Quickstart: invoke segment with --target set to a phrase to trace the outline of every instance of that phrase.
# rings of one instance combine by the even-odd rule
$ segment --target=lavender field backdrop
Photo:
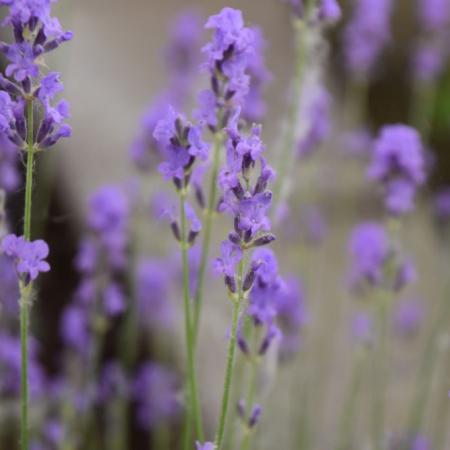
[[[0,0],[0,332],[0,450],[182,450],[450,450],[450,157],[450,0],[248,0],[234,1]]]

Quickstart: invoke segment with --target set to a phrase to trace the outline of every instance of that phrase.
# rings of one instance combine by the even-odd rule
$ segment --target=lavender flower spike
[[[215,443],[210,442],[200,443],[201,442],[196,442],[196,450],[215,450],[216,448],[214,444]]]

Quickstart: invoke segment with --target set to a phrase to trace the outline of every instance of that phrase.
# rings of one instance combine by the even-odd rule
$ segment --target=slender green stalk
[[[28,342],[29,312],[32,294],[32,282],[25,285],[21,282],[20,291],[20,322],[21,344],[21,450],[28,450],[29,446],[29,429],[28,416],[29,400],[28,377]],[[24,237],[27,241],[31,241],[31,225],[32,203],[33,181],[34,158],[33,109],[33,102],[30,98],[27,102],[27,150],[26,173],[25,202],[24,211],[24,226],[23,231]]]
[[[220,152],[223,141],[223,137],[220,132],[216,132],[214,136],[214,141],[213,160],[207,209],[205,213],[205,218],[203,239],[201,253],[201,257],[198,275],[196,291],[194,299],[194,309],[193,332],[194,345],[196,344],[200,322],[205,278],[206,270],[208,263],[213,220],[217,199],[217,178],[220,161]]]
[[[216,445],[216,450],[221,450],[223,442],[230,394],[232,384],[234,360],[237,338],[237,332],[241,305],[243,298],[243,282],[244,262],[244,258],[242,258],[239,264],[238,273],[238,283],[239,285],[237,298],[233,298],[233,308],[231,332],[228,347],[226,368],[223,392],[220,417],[215,441]]]
[[[373,386],[373,399],[372,422],[373,442],[374,450],[382,450],[383,446],[385,425],[385,402],[387,378],[387,356],[388,328],[387,324],[388,314],[388,305],[387,292],[382,291],[376,300],[376,304],[378,340],[375,347],[375,354],[373,358],[373,372],[374,378],[372,382]]]
[[[180,243],[182,256],[183,278],[183,294],[184,304],[185,326],[185,335],[187,351],[187,372],[189,391],[188,420],[190,415],[195,425],[196,437],[203,442],[204,438],[201,411],[198,392],[195,364],[195,351],[192,327],[191,307],[190,302],[189,279],[188,245],[187,238],[187,224],[185,206],[186,192],[185,188],[179,192],[180,202],[180,225],[181,241]]]

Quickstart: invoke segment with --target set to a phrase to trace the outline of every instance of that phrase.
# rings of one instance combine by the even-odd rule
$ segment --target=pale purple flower
[[[431,32],[441,31],[443,29],[450,23],[450,4],[448,0],[417,0],[418,13],[418,17],[420,24],[426,31]]]
[[[438,219],[443,223],[447,223],[450,217],[450,187],[445,187],[439,191],[436,195],[434,200],[435,212]]]
[[[413,57],[413,69],[416,77],[422,81],[429,82],[437,78],[444,68],[445,66],[445,43],[439,40],[420,43],[417,48]]]
[[[319,7],[319,18],[323,21],[327,23],[335,23],[340,19],[342,15],[342,11],[340,6],[337,0],[321,0]]]
[[[397,303],[393,313],[393,315],[395,330],[398,334],[405,336],[410,336],[417,333],[425,318],[426,310],[423,300],[416,298],[407,298],[401,300]]]
[[[207,442],[203,443],[203,444],[197,441],[196,444],[196,450],[215,450],[215,444],[211,442]]]
[[[45,261],[49,253],[49,248],[45,241],[41,240],[30,241],[26,241],[23,236],[19,237],[11,233],[3,238],[1,246],[1,250],[14,261],[15,267],[19,275],[24,276],[27,282],[36,280],[40,272],[48,272],[50,269],[49,263]]]
[[[103,303],[105,314],[109,317],[114,317],[120,315],[125,309],[125,295],[122,288],[118,283],[112,282],[104,289],[102,294],[103,298]]]
[[[368,177],[382,184],[385,190],[385,206],[391,214],[401,214],[413,210],[413,202],[417,188],[424,183],[426,176],[426,165],[424,153],[419,133],[415,129],[405,125],[398,124],[383,127],[374,145],[372,160],[368,170]]]
[[[215,264],[215,268],[217,271],[222,273],[226,276],[233,276],[235,273],[237,264],[239,263],[242,258],[242,252],[241,248],[237,245],[233,243],[228,240],[221,242],[221,257],[217,258]]]
[[[171,369],[155,363],[145,363],[139,370],[132,388],[133,396],[137,404],[137,412],[139,424],[145,429],[152,428],[159,425],[163,422],[178,420],[181,410],[181,405],[178,398],[179,381],[177,376]]]
[[[368,75],[378,60],[380,55],[390,38],[390,21],[392,6],[392,0],[355,0],[352,16],[344,32],[344,49],[347,65],[351,71],[357,74]]]
[[[83,354],[86,352],[91,341],[91,334],[88,313],[82,306],[76,305],[69,305],[63,313],[60,329],[60,332],[66,345],[75,349]]]

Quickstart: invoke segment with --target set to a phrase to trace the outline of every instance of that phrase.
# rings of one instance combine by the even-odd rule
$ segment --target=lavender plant
[[[33,296],[33,284],[40,272],[47,272],[50,268],[45,260],[49,252],[47,244],[41,240],[31,241],[32,203],[34,159],[36,153],[55,145],[60,138],[70,136],[71,128],[63,122],[69,115],[67,102],[62,100],[55,104],[55,96],[63,90],[59,72],[49,72],[43,76],[41,66],[44,56],[72,38],[72,32],[64,32],[57,18],[51,17],[51,2],[22,2],[2,1],[0,5],[8,7],[6,16],[2,22],[3,27],[12,27],[13,43],[2,42],[0,46],[1,51],[8,61],[5,72],[6,78],[2,75],[0,80],[2,103],[2,133],[17,147],[17,151],[26,153],[26,181],[23,236],[9,235],[2,240],[2,248],[5,254],[14,260],[20,289],[21,353],[21,443],[22,449],[28,449],[29,444],[28,431],[28,341],[29,311]],[[36,133],[34,126],[38,124]]]

